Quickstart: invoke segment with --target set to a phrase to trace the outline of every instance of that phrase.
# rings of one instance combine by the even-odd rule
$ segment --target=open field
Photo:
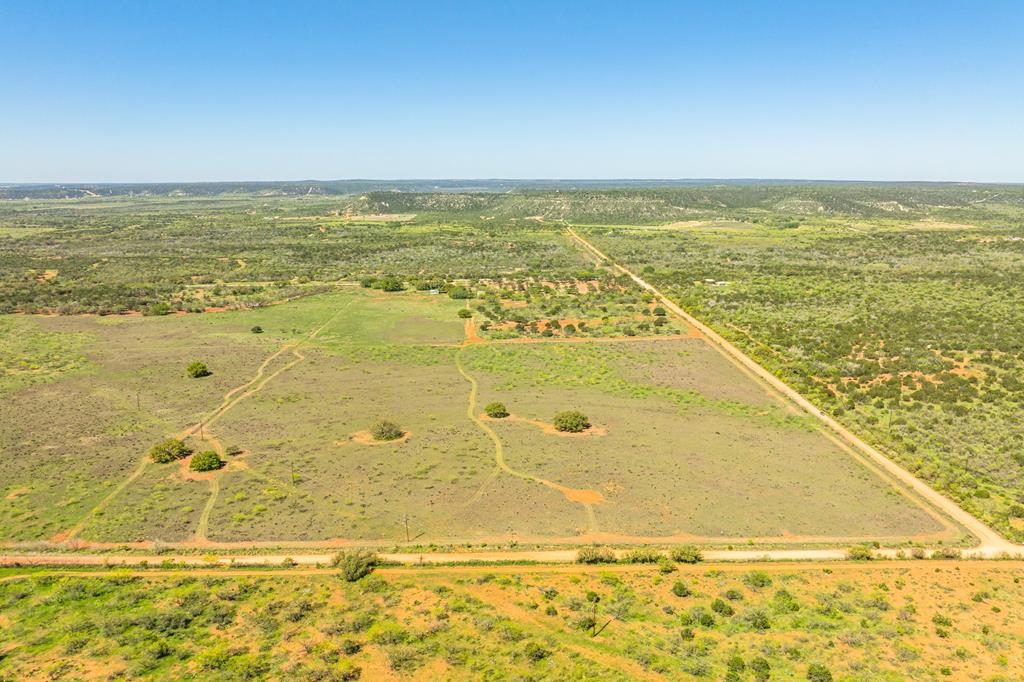
[[[676,566],[667,574],[652,566],[574,567],[543,566],[415,568],[382,568],[357,583],[343,582],[335,569],[187,569],[56,572],[44,569],[3,569],[0,573],[0,677],[19,680],[201,677],[223,679],[571,679],[625,680],[694,679],[806,679],[811,667],[827,669],[837,680],[1012,680],[1024,677],[1024,589],[1020,562],[917,562]],[[589,618],[604,628],[594,637]]]
[[[158,542],[219,548],[271,542],[359,541],[393,543],[413,538],[422,543],[731,540],[764,542],[959,541],[963,533],[819,431],[790,405],[739,370],[691,331],[673,336],[572,338],[470,339],[458,314],[466,303],[443,295],[342,288],[282,305],[242,311],[180,316],[7,317],[38,368],[11,373],[2,412],[3,476],[3,541]],[[152,464],[145,455],[151,444],[178,433],[195,450],[214,448],[228,461],[220,472],[196,475],[182,463]],[[558,433],[545,424],[553,414],[567,408],[584,409],[596,426],[579,436]],[[409,436],[392,444],[366,444],[357,436],[381,417],[400,423]],[[504,402],[513,414],[505,420],[486,420],[482,407],[495,399]],[[196,358],[213,368],[212,376],[191,380],[182,368]],[[15,367],[23,351],[13,347],[5,353]]]

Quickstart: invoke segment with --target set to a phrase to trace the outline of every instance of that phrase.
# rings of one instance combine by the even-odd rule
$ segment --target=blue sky
[[[834,179],[1024,181],[1024,2],[579,2],[246,2],[60,2],[0,0],[0,182],[152,181],[371,178],[651,178],[738,177]]]

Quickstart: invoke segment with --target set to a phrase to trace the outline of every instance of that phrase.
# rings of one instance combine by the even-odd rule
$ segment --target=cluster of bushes
[[[660,563],[667,559],[680,563],[694,564],[703,561],[702,552],[694,545],[682,545],[671,548],[667,556],[661,551],[646,547],[636,548],[623,553],[621,560],[612,549],[595,545],[580,548],[577,553],[576,562],[581,564],[622,563]]]

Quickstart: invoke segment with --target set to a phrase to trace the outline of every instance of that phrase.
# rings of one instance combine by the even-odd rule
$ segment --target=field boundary
[[[731,359],[739,363],[773,388],[781,393],[843,440],[865,455],[892,476],[963,527],[980,542],[971,552],[973,556],[994,557],[1008,555],[1024,555],[1024,546],[1013,544],[971,514],[902,467],[883,453],[864,441],[716,332],[686,311],[656,288],[607,255],[566,224],[565,228],[569,236],[593,255],[606,262],[619,273],[627,276],[642,288],[655,296],[665,307],[704,334],[714,347]]]

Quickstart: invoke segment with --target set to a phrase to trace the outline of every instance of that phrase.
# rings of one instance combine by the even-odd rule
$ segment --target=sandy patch
[[[404,222],[414,220],[417,214],[411,213],[405,213],[403,214],[355,214],[350,216],[346,216],[346,220],[352,221],[369,222]]]
[[[45,270],[37,277],[37,281],[42,282],[52,280],[58,276],[59,272],[58,270]]]

